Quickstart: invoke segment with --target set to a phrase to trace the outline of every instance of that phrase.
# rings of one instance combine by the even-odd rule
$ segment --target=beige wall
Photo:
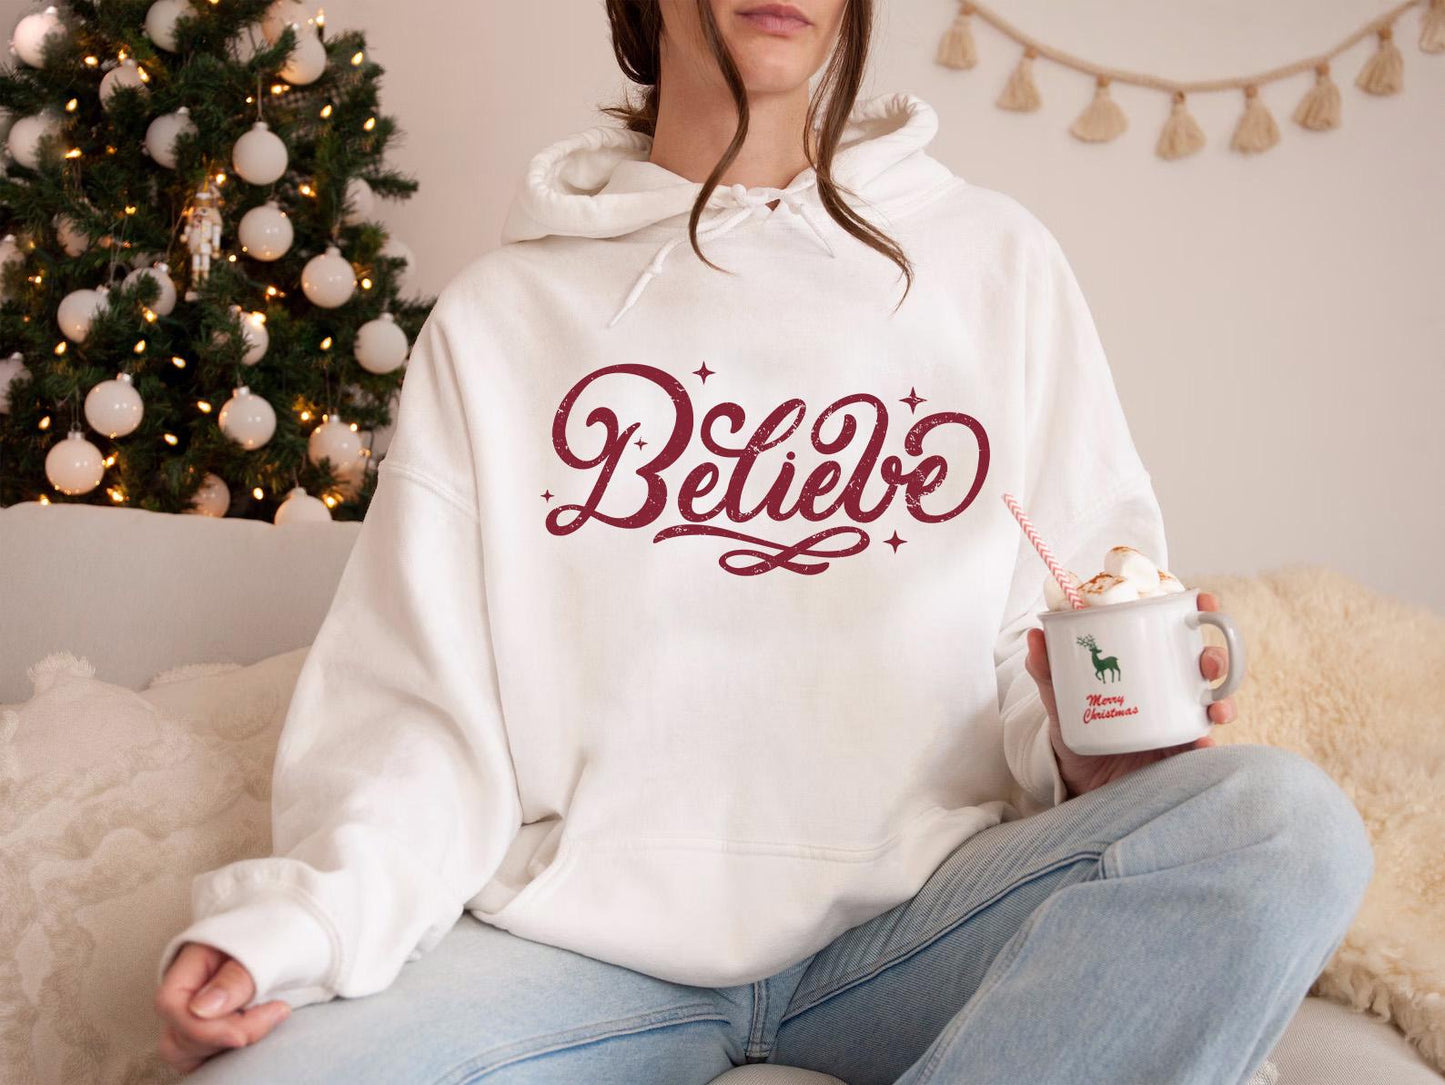
[[[1351,84],[1371,45],[1359,44],[1335,65],[1346,117],[1340,132],[1309,134],[1287,120],[1308,75],[1265,91],[1285,139],[1263,157],[1247,159],[1226,149],[1239,104],[1234,95],[1202,96],[1192,106],[1212,143],[1195,158],[1167,164],[1151,154],[1168,99],[1121,85],[1114,95],[1131,117],[1131,131],[1111,145],[1085,147],[1065,131],[1090,94],[1088,79],[1045,63],[1037,68],[1045,109],[1020,117],[991,105],[1017,56],[1016,48],[983,24],[975,25],[982,61],[972,72],[952,72],[931,63],[935,45],[955,6],[948,0],[880,0],[874,64],[865,93],[911,90],[938,108],[943,126],[933,152],[964,177],[1020,198],[1059,236],[1091,302],[1139,448],[1157,483],[1177,570],[1255,572],[1294,561],[1327,562],[1379,588],[1445,610],[1445,576],[1435,561],[1445,529],[1439,475],[1445,460],[1445,204],[1445,56],[1422,55],[1415,46],[1418,12],[1405,15],[1398,37],[1406,56],[1406,92],[1375,100]],[[535,0],[531,3],[333,0],[325,5],[331,27],[365,26],[376,58],[388,69],[383,102],[408,131],[393,160],[422,181],[421,198],[389,210],[387,218],[418,255],[420,286],[433,292],[478,252],[494,245],[508,199],[529,156],[548,141],[603,120],[593,107],[620,92],[601,0]],[[1006,17],[1062,48],[1102,62],[1194,78],[1264,69],[1331,46],[1389,4],[1384,0],[1216,0],[1208,5],[1125,0],[993,0]]]

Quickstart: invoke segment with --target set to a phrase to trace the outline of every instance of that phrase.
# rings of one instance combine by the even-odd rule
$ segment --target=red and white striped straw
[[[1076,610],[1087,606],[1077,590],[1067,580],[1064,571],[1054,556],[1014,497],[1008,493],[1003,493],[1002,497],[1024,532],[1039,554],[1057,583]]]

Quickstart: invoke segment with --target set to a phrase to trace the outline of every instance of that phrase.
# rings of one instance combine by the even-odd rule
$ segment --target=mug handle
[[[1245,677],[1245,651],[1242,637],[1234,620],[1222,611],[1195,611],[1186,616],[1186,622],[1194,629],[1202,623],[1216,626],[1223,634],[1227,643],[1228,667],[1223,684],[1209,691],[1209,702],[1219,701],[1236,691]]]

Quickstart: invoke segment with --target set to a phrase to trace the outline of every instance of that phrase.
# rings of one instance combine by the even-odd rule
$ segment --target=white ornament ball
[[[127,275],[123,284],[129,286],[142,277],[150,277],[159,284],[159,293],[157,299],[148,306],[160,316],[168,316],[173,312],[177,299],[176,287],[169,274],[169,267],[163,261],[152,267],[138,268]]]
[[[224,434],[248,450],[253,450],[265,444],[274,433],[276,425],[275,411],[265,398],[251,393],[248,386],[239,386],[222,407],[218,416],[218,425]]]
[[[362,325],[358,332],[355,347],[355,355],[359,364],[369,372],[380,374],[392,372],[406,361],[409,345],[406,334],[390,312],[386,312],[379,317]]]
[[[111,99],[118,90],[129,87],[136,87],[148,93],[148,88],[136,61],[128,58],[108,72],[102,80],[99,92],[102,107],[108,111],[111,105]]]
[[[82,430],[75,425],[65,437],[52,446],[46,456],[45,469],[48,480],[60,492],[70,495],[84,494],[94,489],[102,478],[105,468],[100,450],[86,438]]]
[[[285,173],[289,161],[287,148],[283,140],[273,132],[265,121],[256,121],[252,128],[238,139],[233,148],[232,161],[235,172],[245,180],[255,185],[268,185],[273,183]]]
[[[314,257],[304,266],[301,277],[301,283],[304,294],[314,304],[323,308],[336,308],[344,304],[351,298],[356,286],[356,277],[352,265],[342,255],[338,246],[329,245],[324,253]]]
[[[19,21],[13,33],[11,45],[14,52],[25,64],[37,68],[43,68],[45,64],[44,52],[50,37],[64,38],[69,32],[61,20],[56,6],[50,5],[42,11],[27,15]]]
[[[294,22],[303,26],[307,24],[308,15],[303,0],[275,0],[265,14],[261,24],[262,32],[267,42],[274,45],[281,36],[287,25]]]
[[[154,119],[149,126],[145,139],[146,148],[154,161],[168,169],[175,169],[177,164],[175,144],[182,134],[196,132],[196,125],[190,118],[188,108],[183,106],[174,112],[162,115]]]
[[[148,10],[145,20],[145,30],[147,35],[157,47],[169,52],[177,51],[178,43],[176,37],[177,21],[183,16],[194,14],[194,9],[183,0],[157,0]]]
[[[243,341],[247,348],[242,358],[243,364],[250,366],[259,362],[269,348],[269,333],[266,328],[264,314],[257,312],[240,314]]]
[[[19,164],[33,170],[40,166],[40,142],[46,135],[60,135],[62,123],[59,113],[51,108],[37,114],[16,118],[8,135],[7,144],[11,157]]]
[[[416,267],[415,255],[406,244],[393,236],[389,235],[387,240],[380,251],[381,255],[393,258],[399,258],[405,261],[404,267],[396,273],[395,280],[399,290],[409,289]]]
[[[13,234],[6,234],[0,241],[0,302],[8,301],[11,295],[4,283],[9,267],[12,263],[24,262],[24,255]]]
[[[307,85],[319,79],[326,69],[327,57],[325,47],[314,27],[307,23],[296,23],[296,45],[285,64],[279,72],[281,78],[294,85]]]
[[[144,411],[142,399],[134,386],[132,374],[121,372],[116,378],[99,382],[87,393],[83,408],[86,419],[95,430],[112,438],[128,435],[140,425]]]
[[[12,384],[21,379],[29,376],[29,370],[25,367],[23,355],[16,351],[9,358],[0,360],[0,414],[9,413],[11,406],[10,396]]]
[[[201,485],[193,496],[189,507],[186,511],[191,514],[203,515],[218,518],[224,517],[229,509],[231,498],[229,487],[221,477],[209,471],[205,476]]]
[[[73,342],[82,342],[88,335],[94,318],[106,309],[109,303],[107,287],[101,287],[94,290],[84,288],[71,292],[60,303],[57,310],[57,320],[64,335]]]
[[[322,501],[309,495],[304,488],[298,486],[289,491],[287,498],[277,507],[273,521],[277,525],[317,522],[329,522],[332,518],[329,507]]]
[[[308,441],[308,458],[313,465],[320,466],[323,459],[329,459],[334,470],[339,473],[354,465],[361,457],[362,443],[359,434],[337,416],[333,415],[312,431]]]
[[[344,213],[343,220],[346,224],[355,225],[375,218],[377,200],[370,184],[360,177],[353,177],[348,183],[346,193],[346,203],[350,209]]]
[[[243,216],[238,227],[238,238],[243,250],[256,259],[264,261],[274,261],[284,255],[290,248],[294,239],[294,229],[289,218],[273,200],[254,207]]]
[[[67,254],[73,257],[81,255],[91,246],[91,236],[84,232],[71,216],[60,212],[52,220],[56,228],[58,238]]]

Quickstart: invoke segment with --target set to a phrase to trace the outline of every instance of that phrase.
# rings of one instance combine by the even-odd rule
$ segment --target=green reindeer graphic
[[[1120,669],[1116,656],[1101,657],[1100,651],[1092,634],[1086,636],[1078,637],[1076,642],[1090,651],[1096,676],[1101,682],[1106,681],[1105,674],[1111,671],[1116,682],[1120,677]]]

